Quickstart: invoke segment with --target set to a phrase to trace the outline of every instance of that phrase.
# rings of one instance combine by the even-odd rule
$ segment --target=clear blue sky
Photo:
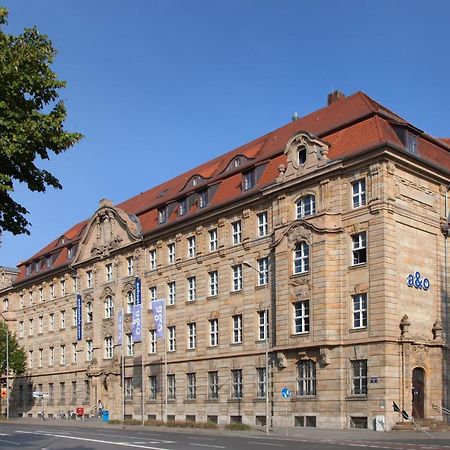
[[[43,165],[55,174],[63,184],[63,191],[51,190],[44,194],[30,193],[20,186],[16,187],[15,198],[29,208],[32,236],[15,237],[5,233],[0,249],[0,265],[12,266],[31,256],[74,224],[92,215],[103,197],[118,203],[182,172],[289,122],[294,110],[303,115],[323,106],[332,87],[348,94],[362,90],[427,132],[439,137],[450,136],[449,110],[450,98],[450,1],[288,0],[94,0],[0,0],[10,10],[8,32],[16,34],[25,27],[36,25],[41,32],[49,35],[59,52],[53,69],[69,84],[62,94],[69,112],[67,129],[84,133],[85,138],[80,144]]]

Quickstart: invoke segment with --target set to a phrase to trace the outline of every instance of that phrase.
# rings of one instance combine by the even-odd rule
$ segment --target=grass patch
[[[232,430],[242,431],[246,431],[251,430],[251,426],[243,423],[233,423],[225,426],[225,429]]]
[[[215,429],[217,429],[218,425],[212,422],[205,422],[183,421],[179,421],[177,420],[165,422],[161,420],[152,419],[146,421],[144,425],[151,426],[165,426],[169,427],[190,428]]]

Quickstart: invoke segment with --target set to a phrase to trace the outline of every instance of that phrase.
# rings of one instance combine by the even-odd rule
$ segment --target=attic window
[[[70,246],[68,249],[68,258],[70,259],[74,257],[74,246]]]
[[[167,222],[168,216],[168,212],[167,207],[163,207],[158,210],[158,220],[160,224]]]
[[[300,146],[297,150],[297,159],[298,165],[302,165],[305,164],[307,155],[306,148],[305,146]]]
[[[47,268],[51,268],[52,264],[52,260],[51,256],[48,256],[46,259],[46,264]]]
[[[233,164],[235,168],[240,166],[241,165],[241,161],[240,158],[236,158],[233,163]]]
[[[26,274],[28,277],[31,273],[31,264],[27,264],[29,265],[26,265]]]
[[[409,132],[408,132],[406,136],[406,148],[408,152],[412,154],[417,155],[417,137],[416,135]]]
[[[249,171],[244,173],[243,174],[243,190],[247,190],[251,189],[255,186],[256,182],[255,170],[253,169]]]
[[[179,216],[185,215],[187,212],[187,199],[185,198],[179,201]]]
[[[203,208],[207,206],[209,202],[208,193],[208,191],[207,190],[203,190],[198,193],[198,198],[199,208]]]
[[[197,186],[199,181],[198,178],[199,177],[193,177],[192,182],[192,184],[193,186]]]
[[[40,261],[36,261],[35,264],[35,272],[39,272],[40,268]]]

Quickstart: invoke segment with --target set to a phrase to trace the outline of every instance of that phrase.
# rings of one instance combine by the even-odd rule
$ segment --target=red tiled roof
[[[378,145],[387,144],[400,148],[404,146],[391,125],[413,127],[406,121],[362,92],[357,92],[288,124],[159,185],[120,203],[116,206],[127,212],[139,216],[143,234],[147,234],[158,226],[157,207],[185,196],[188,192],[206,185],[218,184],[218,188],[208,207],[212,208],[247,194],[241,191],[241,171],[261,163],[267,164],[258,182],[257,189],[275,183],[280,163],[286,163],[286,157],[283,153],[286,144],[291,137],[299,132],[304,131],[317,136],[330,144],[328,155],[329,159],[341,159]],[[421,157],[450,170],[450,138],[441,138],[442,147],[438,141],[423,134],[419,139],[418,153]],[[88,221],[86,220],[74,226],[63,235],[69,242],[78,241]],[[29,261],[35,260],[55,250],[60,244],[59,237],[35,255]],[[239,155],[244,156],[247,160],[241,167],[226,170],[233,159]],[[205,181],[194,188],[186,183],[195,175],[201,176]],[[64,264],[68,254],[61,251],[53,266]],[[168,222],[179,220],[175,207]],[[192,205],[190,216],[197,211],[197,205]],[[18,280],[24,277],[22,269]],[[24,270],[24,262],[18,266]]]

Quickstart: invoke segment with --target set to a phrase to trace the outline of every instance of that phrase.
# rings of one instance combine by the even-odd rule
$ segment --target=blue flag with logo
[[[133,342],[142,342],[142,316],[141,293],[141,280],[138,278],[136,278],[135,283],[135,303],[132,310],[132,332]]]
[[[76,316],[77,322],[77,341],[81,341],[82,339],[82,297],[79,293],[77,296],[76,308],[77,312],[77,318]]]
[[[165,336],[165,325],[166,301],[163,297],[163,299],[158,299],[152,302],[152,310],[155,324],[156,332],[156,339],[164,340]]]
[[[117,345],[122,345],[123,324],[123,312],[122,308],[119,312],[118,316],[117,329]]]

